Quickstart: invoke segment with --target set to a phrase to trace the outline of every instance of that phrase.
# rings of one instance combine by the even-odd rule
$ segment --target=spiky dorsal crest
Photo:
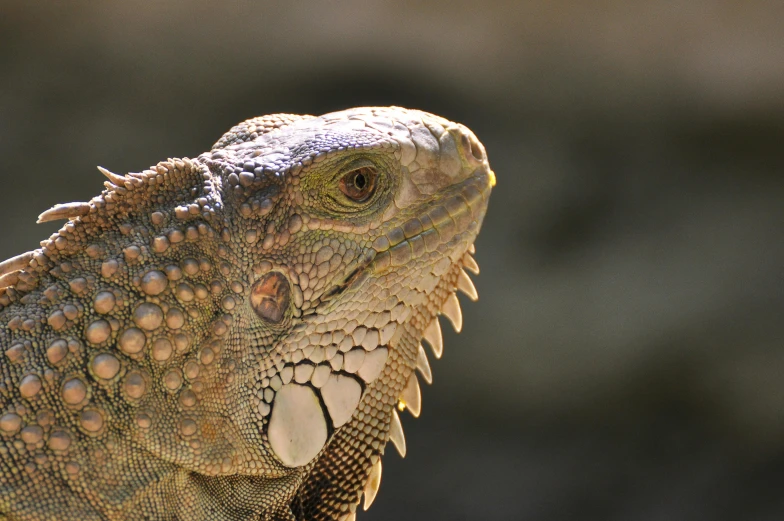
[[[104,182],[105,189],[97,196],[86,202],[59,204],[41,214],[37,222],[67,219],[67,223],[48,239],[41,242],[41,248],[0,263],[0,305],[6,305],[16,297],[18,292],[25,292],[35,288],[40,275],[51,271],[56,276],[62,262],[67,262],[68,258],[84,253],[91,258],[100,258],[111,243],[121,236],[136,233],[149,238],[149,249],[158,253],[169,244],[196,238],[205,233],[206,224],[212,221],[221,204],[217,182],[206,167],[197,161],[186,158],[164,161],[145,171],[122,176],[98,167],[109,180]],[[202,227],[184,227],[185,222],[199,220],[205,223]]]

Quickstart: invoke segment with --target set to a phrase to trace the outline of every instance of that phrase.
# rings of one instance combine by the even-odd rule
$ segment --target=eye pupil
[[[375,169],[370,167],[363,167],[352,171],[343,176],[340,182],[340,190],[349,198],[358,202],[362,202],[368,199],[372,194],[375,188],[375,181],[377,173]]]

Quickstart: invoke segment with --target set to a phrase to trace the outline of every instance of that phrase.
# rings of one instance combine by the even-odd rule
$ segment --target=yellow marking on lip
[[[490,182],[490,186],[493,187],[496,185],[496,177],[493,171],[489,169],[488,173]]]

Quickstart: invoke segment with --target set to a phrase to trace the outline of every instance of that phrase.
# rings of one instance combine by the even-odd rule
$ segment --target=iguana
[[[367,509],[378,491],[385,444],[390,440],[404,456],[406,447],[398,410],[420,415],[420,391],[415,369],[430,383],[431,372],[421,339],[440,357],[443,345],[438,315],[443,314],[459,332],[463,324],[456,289],[475,300],[478,294],[464,269],[479,271],[471,255],[495,180],[483,146],[466,127],[425,112],[393,107],[351,109],[318,117],[281,114],[252,118],[232,128],[207,152],[194,159],[170,159],[140,173],[118,175],[102,168],[106,190],[88,202],[57,205],[40,215],[39,222],[62,219],[68,222],[37,249],[0,264],[0,520],[337,520],[354,519],[362,496]]]

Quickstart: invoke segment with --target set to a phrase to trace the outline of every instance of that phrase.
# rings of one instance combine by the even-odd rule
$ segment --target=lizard
[[[399,412],[420,416],[421,396],[417,373],[430,384],[432,374],[423,343],[440,359],[443,349],[440,315],[462,329],[458,289],[473,301],[478,294],[466,270],[478,273],[473,244],[483,220],[495,178],[484,147],[467,127],[426,112],[395,107],[361,107],[318,116],[277,114],[249,119],[232,128],[207,152],[194,159],[173,157],[141,172],[119,175],[100,167],[106,189],[88,202],[59,204],[41,214],[38,220],[67,222],[38,248],[0,263],[0,520],[354,520],[361,501],[367,510],[380,487],[382,456],[389,440],[404,457],[406,448]]]

